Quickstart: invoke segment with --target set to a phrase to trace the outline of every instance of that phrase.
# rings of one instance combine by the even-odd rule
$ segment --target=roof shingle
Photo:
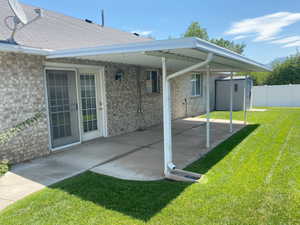
[[[55,50],[59,50],[77,48],[83,48],[118,44],[122,44],[146,41],[152,40],[151,39],[137,36],[131,33],[111,28],[106,26],[102,27],[100,25],[92,23],[88,23],[83,20],[68,16],[55,12],[47,10],[43,10],[44,17],[27,26],[16,33],[15,38],[16,42],[21,45],[39,48]],[[5,24],[5,19],[10,16],[14,15],[8,4],[8,0],[0,0],[0,40],[6,40],[10,37],[11,32]],[[22,4],[25,12],[28,18],[32,18],[36,15],[33,10],[38,7]],[[11,17],[6,20],[11,22]]]

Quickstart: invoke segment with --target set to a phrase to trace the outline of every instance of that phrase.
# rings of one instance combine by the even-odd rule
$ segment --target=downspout
[[[171,120],[172,122],[171,115],[171,95],[170,80],[187,73],[208,65],[212,60],[215,54],[211,53],[208,53],[206,60],[202,62],[176,72],[167,76],[166,58],[162,57],[163,84],[164,89],[163,90],[163,111],[164,119],[163,123],[164,129],[164,173],[166,177],[171,179],[185,181],[196,181],[190,178],[182,177],[178,176],[171,173],[173,171],[186,174],[184,175],[199,176],[194,173],[192,174],[186,171],[178,170],[172,160],[172,133]]]

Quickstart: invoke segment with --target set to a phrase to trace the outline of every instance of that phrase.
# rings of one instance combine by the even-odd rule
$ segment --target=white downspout
[[[194,65],[187,68],[174,73],[169,75],[167,78],[169,80],[170,80],[176,77],[187,73],[198,69],[205,66],[205,65],[209,64],[212,59],[213,59],[214,55],[213,53],[208,53],[207,59],[204,61]]]
[[[193,71],[209,64],[213,58],[213,53],[208,53],[207,59],[206,60],[202,62],[189,67],[174,73],[168,76],[167,73],[166,58],[162,57],[162,67],[163,89],[163,116],[164,138],[164,172],[165,176],[168,176],[171,170],[173,170],[177,167],[173,164],[172,159],[172,129],[171,124],[172,120],[171,113],[171,95],[170,80],[174,78],[187,73]]]
[[[169,167],[174,167],[170,164],[172,164],[172,133],[171,120],[172,122],[171,113],[171,109],[170,105],[171,101],[170,90],[170,82],[167,78],[167,74],[166,59],[165,57],[162,57],[162,63],[163,93],[163,121],[164,141],[164,173],[168,175],[169,169]]]
[[[233,72],[231,72],[230,81],[230,133],[234,132],[233,131],[233,127],[232,123],[233,119],[233,111],[232,113],[233,109]]]
[[[206,84],[206,147],[209,148],[210,148],[210,67],[211,66],[207,65],[207,69]]]

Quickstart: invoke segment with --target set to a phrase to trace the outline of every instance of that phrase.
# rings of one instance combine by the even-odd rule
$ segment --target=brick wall
[[[162,105],[162,86],[160,93],[147,93],[146,88],[147,68],[132,65],[128,65],[86,60],[68,59],[55,59],[46,61],[74,64],[74,68],[78,64],[104,66],[105,70],[105,78],[107,103],[108,135],[113,136],[158,124],[163,120]],[[45,99],[44,80],[44,74],[43,70],[44,58],[40,56],[36,56],[12,53],[0,53],[0,132],[5,130],[33,116],[39,110],[46,107]],[[4,158],[15,162],[19,162],[46,155],[50,153],[48,146],[48,131],[46,117],[35,126],[27,129],[12,140],[0,149],[0,159]],[[186,116],[186,107],[184,98],[188,99],[187,116],[198,114],[204,111],[204,101],[203,97],[198,97],[194,98],[190,97],[191,87],[190,76],[182,76],[172,82],[173,94],[173,118],[183,117]],[[121,69],[124,73],[124,77],[122,81],[115,80],[115,73]],[[140,100],[142,113],[138,112],[139,104]],[[141,93],[139,94],[138,84],[139,82]]]
[[[35,113],[45,107],[44,86],[42,62],[43,62],[43,58],[39,56],[34,56],[22,54],[8,53],[0,52],[0,133],[18,124],[35,115]],[[0,159],[7,159],[14,163],[49,154],[48,145],[48,136],[47,121],[45,117],[34,126],[26,129],[10,140],[7,144],[0,146]]]
[[[74,59],[53,59],[47,61],[52,62],[74,64],[75,68],[77,64],[85,65],[102,66],[105,68],[105,81],[106,87],[107,109],[108,136],[113,136],[137,130],[137,129],[151,126],[160,123],[162,120],[162,88],[160,93],[146,93],[146,71],[150,69],[133,65],[129,65],[88,60]],[[139,94],[138,93],[137,85],[138,79],[141,87],[141,99],[142,113],[138,113]],[[120,81],[115,79],[115,75],[118,70],[122,70],[124,73],[124,78]]]

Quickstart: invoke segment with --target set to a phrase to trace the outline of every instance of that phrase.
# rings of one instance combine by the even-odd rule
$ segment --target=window
[[[146,88],[148,93],[159,93],[160,91],[160,80],[158,74],[158,72],[156,71],[148,71],[147,74]]]
[[[193,75],[192,76],[191,82],[192,84],[192,96],[202,96],[203,92],[203,75],[201,74],[195,74]]]

